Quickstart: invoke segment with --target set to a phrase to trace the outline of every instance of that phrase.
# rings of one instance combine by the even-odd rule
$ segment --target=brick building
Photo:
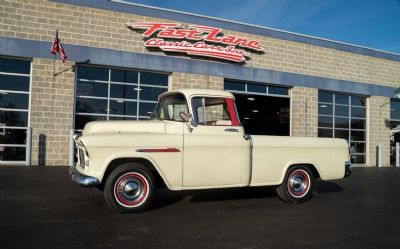
[[[71,156],[70,139],[71,130],[78,131],[90,120],[143,119],[149,118],[159,94],[169,89],[194,88],[224,89],[233,92],[237,98],[241,121],[249,133],[272,135],[338,137],[350,140],[353,164],[376,166],[376,146],[382,144],[383,165],[391,165],[391,143],[399,139],[397,135],[400,118],[400,105],[394,93],[400,85],[400,55],[343,43],[209,17],[133,4],[102,0],[52,0],[12,1],[0,0],[0,164],[69,165]],[[169,31],[186,30],[185,37],[167,37],[161,28],[146,37],[146,28],[139,28],[138,23],[157,23],[170,24]],[[49,52],[57,28],[68,58],[65,63]],[[209,45],[208,49],[222,49],[224,53],[214,50],[212,54],[185,53],[176,50],[184,45],[192,45],[199,41],[203,45]],[[210,27],[222,30],[214,38],[206,37],[212,31],[203,31]],[[170,44],[150,46],[150,39],[162,39]],[[238,54],[243,54],[243,61],[237,62],[231,60]],[[246,41],[236,43],[229,39],[238,37]],[[175,50],[166,50],[167,46],[174,45]],[[226,46],[236,50],[226,52]],[[132,26],[128,28],[127,23],[137,23]],[[253,49],[258,44],[262,49]],[[219,41],[224,37],[229,40]]]

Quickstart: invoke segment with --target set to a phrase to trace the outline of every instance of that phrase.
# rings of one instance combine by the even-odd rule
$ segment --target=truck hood
[[[165,133],[165,124],[163,121],[153,120],[142,120],[138,121],[96,121],[90,122],[86,124],[83,131],[83,135],[103,134],[118,133]]]

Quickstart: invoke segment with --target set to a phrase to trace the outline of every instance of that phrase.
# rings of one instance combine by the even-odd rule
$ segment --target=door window
[[[232,126],[232,115],[235,115],[235,113],[229,109],[228,103],[229,99],[221,98],[192,98],[192,105],[193,109],[194,117],[198,124],[202,125],[219,126]]]

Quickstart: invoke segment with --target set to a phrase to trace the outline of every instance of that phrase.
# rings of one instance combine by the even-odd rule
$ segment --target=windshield
[[[183,122],[183,121],[179,114],[181,112],[188,114],[188,109],[187,105],[186,100],[183,94],[177,93],[173,94],[169,94],[160,98],[152,117],[153,119],[162,120],[167,120]]]

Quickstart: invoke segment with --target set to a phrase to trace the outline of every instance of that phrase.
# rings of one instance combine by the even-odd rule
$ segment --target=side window
[[[161,98],[154,112],[153,117],[154,119],[165,120],[177,121],[181,122],[183,121],[179,115],[180,112],[188,113],[188,110],[185,98],[183,95],[179,94],[174,94],[172,95],[168,95]]]
[[[197,120],[198,124],[202,125],[221,126],[231,126],[232,124],[228,107],[226,99],[222,98],[193,98],[192,101],[193,112],[196,120]]]

